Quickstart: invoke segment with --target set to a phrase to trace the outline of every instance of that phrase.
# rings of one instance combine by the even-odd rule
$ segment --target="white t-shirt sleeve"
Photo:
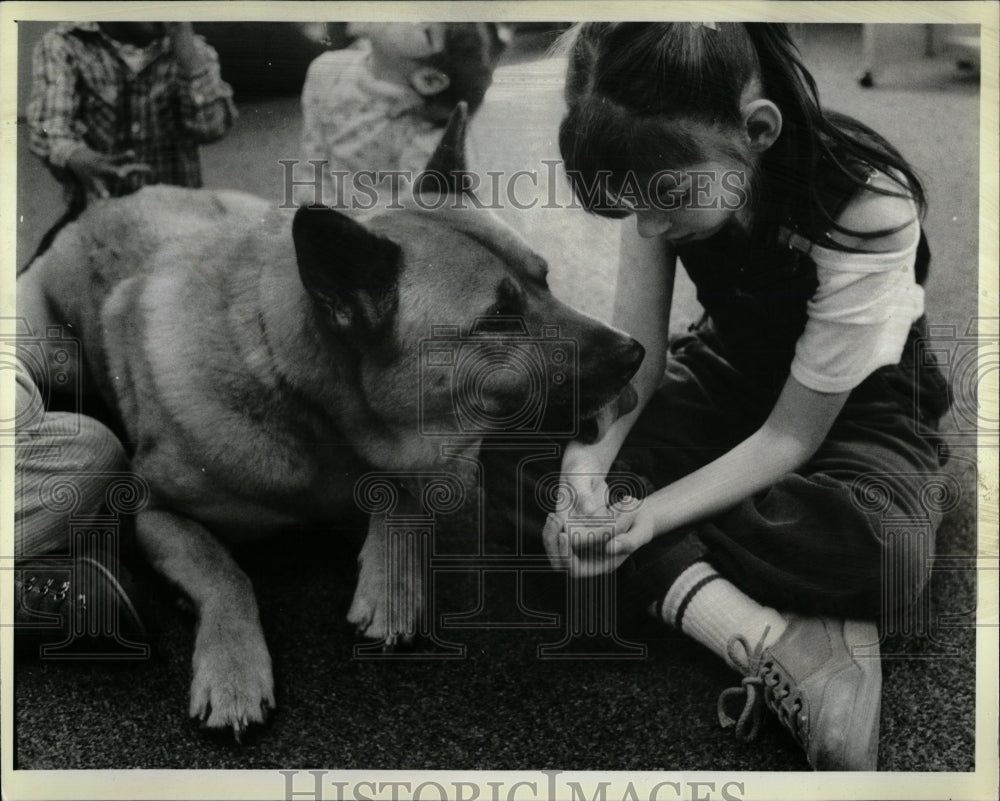
[[[797,345],[790,372],[802,385],[819,392],[834,393],[852,390],[879,367],[899,363],[911,326],[924,312],[924,290],[915,280],[915,263],[920,234],[919,225],[914,218],[911,244],[902,250],[882,253],[849,253],[817,247],[810,253],[817,267],[818,289],[807,305],[808,320]]]

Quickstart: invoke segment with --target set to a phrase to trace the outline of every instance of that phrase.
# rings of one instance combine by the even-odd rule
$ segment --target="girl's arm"
[[[715,461],[650,495],[636,510],[619,514],[615,527],[619,535],[611,540],[602,558],[588,564],[575,559],[575,572],[602,573],[616,566],[632,551],[654,537],[712,516],[769,487],[807,462],[822,444],[852,389],[873,369],[892,360],[865,363],[862,370],[824,391],[808,387],[795,377],[794,367],[772,412],[758,431]],[[918,232],[913,227],[917,220],[912,200],[867,191],[851,202],[837,221],[851,230],[898,230],[875,239],[834,233],[833,237],[848,247],[868,251],[865,270],[857,271],[856,282],[869,297],[868,304],[881,312],[855,317],[857,310],[866,311],[856,291],[844,300],[835,296],[823,301],[821,291],[813,300],[821,317],[831,318],[831,308],[846,303],[850,324],[837,329],[850,353],[866,346],[877,351],[886,349],[886,342],[894,338],[897,348],[887,348],[899,357],[912,316],[919,313],[898,298],[901,290],[890,281],[888,290],[871,284],[900,274],[913,284],[913,266]],[[893,319],[902,313],[903,326],[896,326]],[[899,305],[897,313],[881,307]],[[847,296],[842,286],[838,294]],[[821,340],[829,346],[829,336]]]
[[[613,312],[613,324],[638,340],[646,350],[643,362],[633,381],[638,397],[637,408],[614,423],[599,442],[587,445],[574,441],[566,447],[562,464],[563,477],[573,485],[580,501],[573,514],[586,516],[604,508],[604,478],[633,424],[656,389],[664,372],[668,330],[675,271],[675,257],[667,242],[661,238],[647,239],[639,237],[633,224],[627,221],[623,227],[620,246],[618,275]]]
[[[574,442],[567,451],[591,453],[596,461],[606,468],[610,466],[632,426],[658,386],[664,371],[676,259],[667,241],[661,238],[644,239],[637,234],[633,225],[626,223],[621,235],[617,284],[613,307],[612,324],[640,342],[645,349],[645,357],[632,382],[638,394],[638,403],[635,409],[615,422],[599,442],[587,446]]]
[[[789,377],[772,412],[760,429],[727,453],[700,469],[650,495],[643,503],[627,531],[610,541],[607,551],[608,556],[623,557],[656,535],[670,531],[721,512],[755,493],[774,485],[779,479],[803,465],[820,447],[848,397],[849,391],[831,394],[817,392],[804,386],[793,377]]]

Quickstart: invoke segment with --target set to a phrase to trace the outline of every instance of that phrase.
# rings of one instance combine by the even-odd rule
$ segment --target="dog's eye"
[[[497,289],[496,301],[487,311],[488,316],[513,316],[520,315],[523,311],[523,294],[520,288],[508,278],[503,278]]]
[[[488,309],[487,314],[490,316],[513,316],[519,314],[520,310],[518,305],[510,303],[498,302]]]

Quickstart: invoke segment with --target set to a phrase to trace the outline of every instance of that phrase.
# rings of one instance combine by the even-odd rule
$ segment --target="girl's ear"
[[[759,98],[745,104],[742,109],[744,129],[750,149],[757,154],[762,153],[772,146],[779,136],[782,129],[782,116],[780,111],[773,102],[764,98]]]
[[[410,81],[413,88],[423,97],[432,97],[446,90],[450,84],[450,77],[442,71],[430,66],[420,66],[410,75]]]

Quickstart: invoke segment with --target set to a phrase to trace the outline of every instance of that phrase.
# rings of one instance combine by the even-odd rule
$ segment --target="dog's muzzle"
[[[638,394],[630,381],[617,396],[604,406],[599,409],[596,414],[581,421],[580,427],[577,439],[585,444],[590,444],[600,441],[614,422],[633,411],[638,406]]]

